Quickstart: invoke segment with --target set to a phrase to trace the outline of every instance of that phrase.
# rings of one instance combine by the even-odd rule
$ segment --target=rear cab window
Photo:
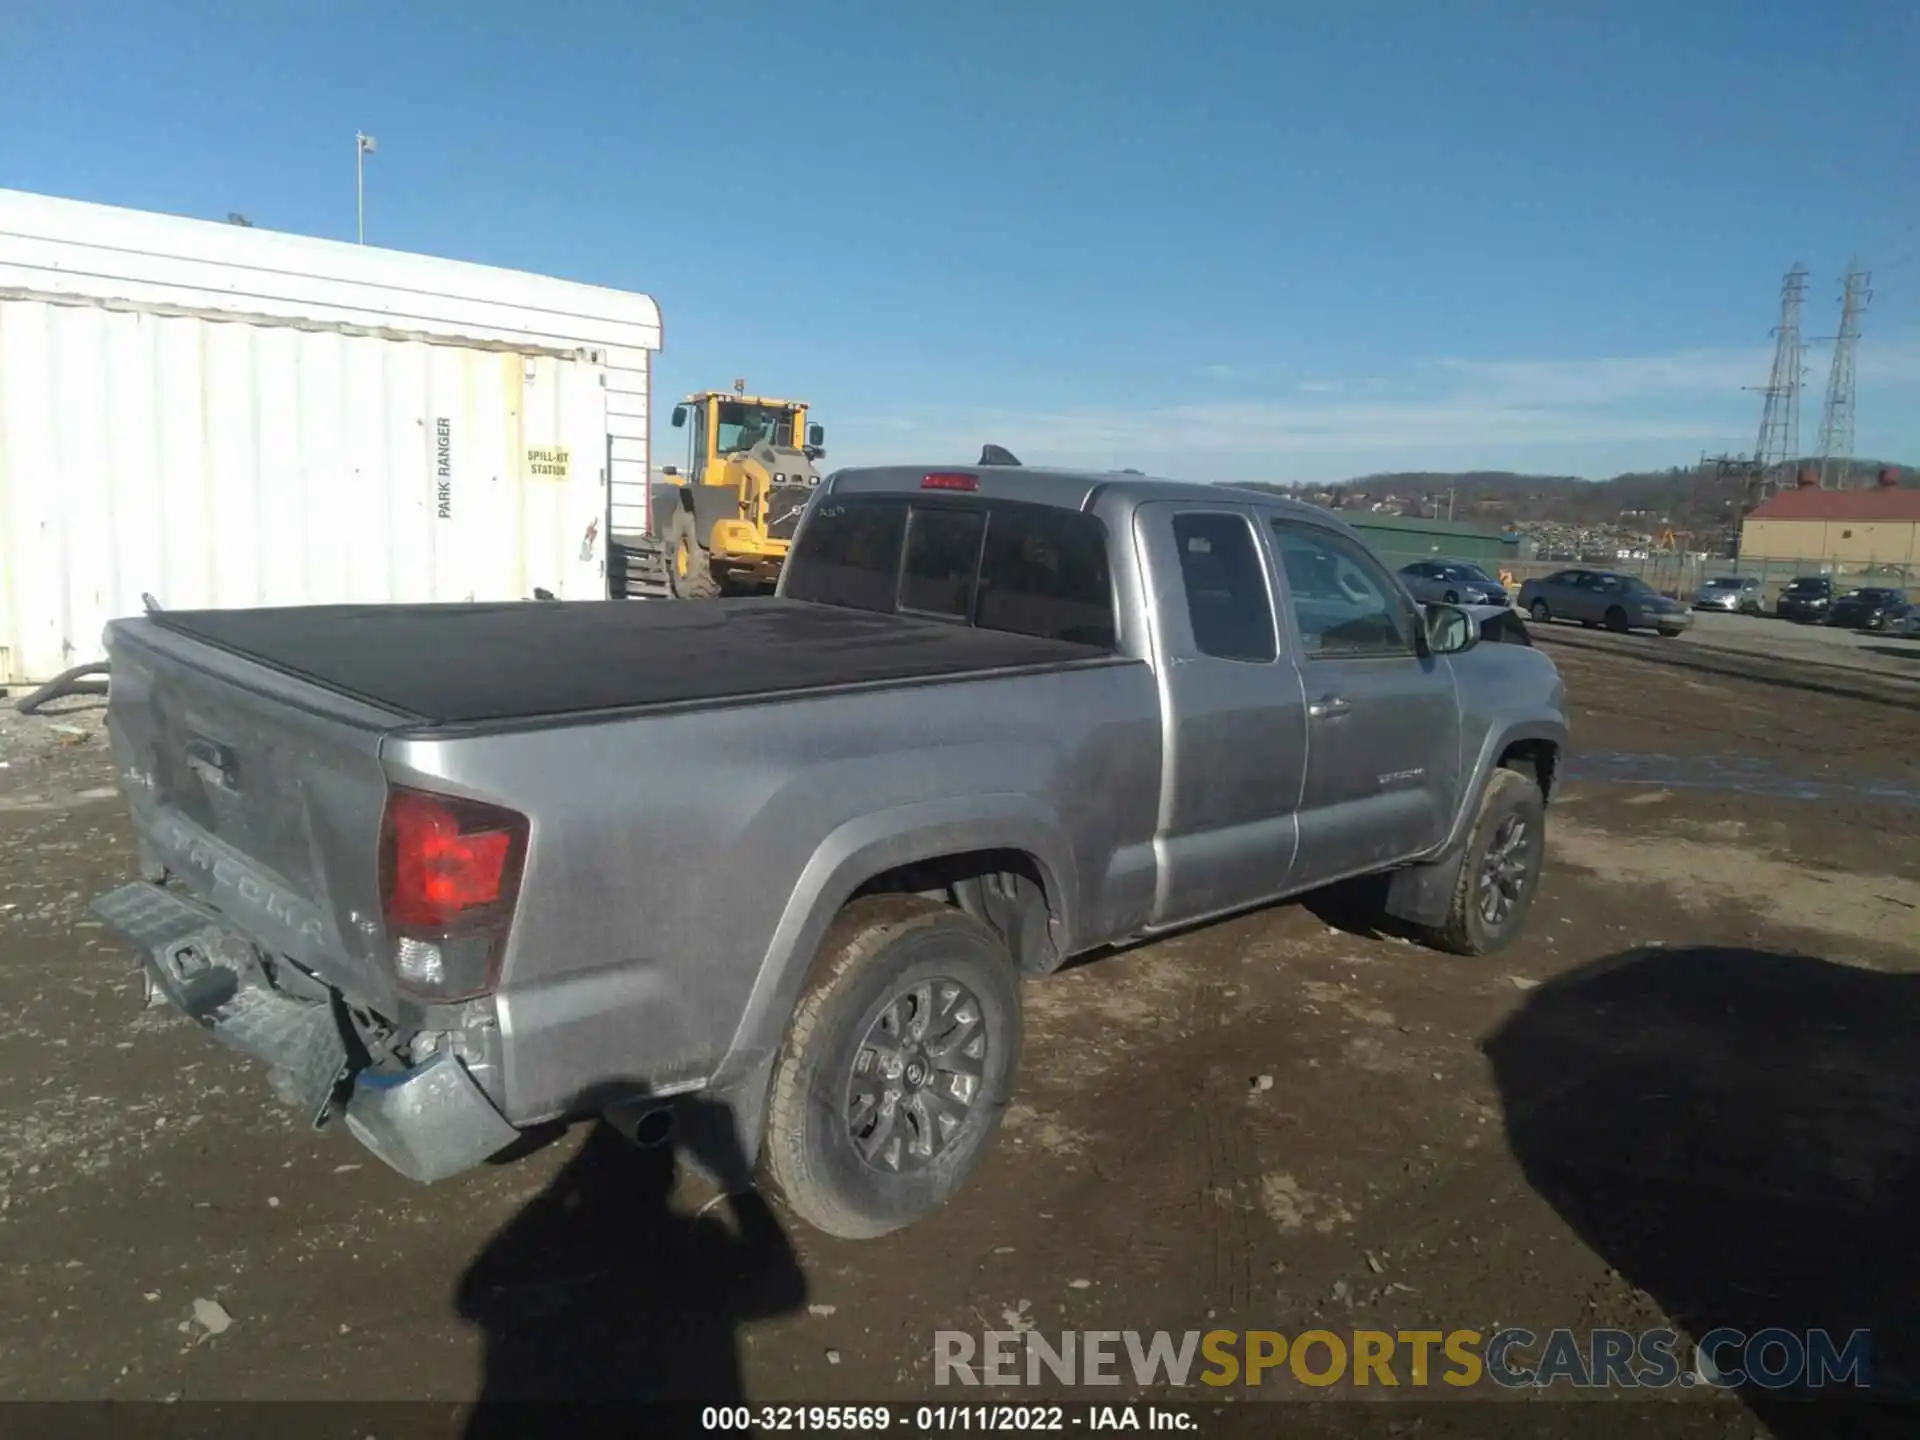
[[[1263,560],[1250,520],[1241,515],[1216,512],[1188,512],[1173,516],[1172,529],[1195,647],[1203,654],[1219,659],[1266,664],[1277,659],[1277,638]]]
[[[1106,528],[1097,517],[1077,511],[1002,499],[836,496],[820,495],[785,563],[782,593],[791,599],[889,613],[902,613],[1114,651],[1118,645]]]

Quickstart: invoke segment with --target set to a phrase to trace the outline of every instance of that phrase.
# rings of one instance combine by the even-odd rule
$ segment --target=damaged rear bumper
[[[275,987],[251,944],[225,927],[217,914],[151,882],[136,882],[97,898],[90,909],[143,954],[149,1004],[170,1004],[210,1032],[218,1041],[265,1064],[282,1099],[301,1107],[317,1131],[339,1117],[368,1150],[401,1174],[427,1184],[471,1168],[514,1141],[520,1133],[505,1120],[456,1055],[444,1049],[411,1069],[390,1073],[370,1070],[336,1002],[329,1004],[294,997]]]

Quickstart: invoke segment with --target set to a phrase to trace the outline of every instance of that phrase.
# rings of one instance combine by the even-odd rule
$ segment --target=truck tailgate
[[[106,641],[113,675],[107,722],[121,788],[130,806],[145,859],[163,867],[267,950],[287,956],[359,1002],[391,1013],[394,980],[381,950],[377,864],[379,826],[387,788],[379,757],[383,734],[404,719],[337,695],[141,619],[110,624]]]

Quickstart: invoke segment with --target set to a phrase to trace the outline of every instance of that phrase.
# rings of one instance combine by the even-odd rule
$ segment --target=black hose
[[[92,662],[69,669],[19,700],[15,707],[19,714],[32,716],[37,713],[42,706],[53,701],[75,695],[107,695],[109,686],[106,678],[96,680],[85,678],[93,675],[106,676],[109,670],[108,662]]]

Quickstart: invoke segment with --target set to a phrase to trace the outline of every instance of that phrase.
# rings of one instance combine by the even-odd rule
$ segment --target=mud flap
[[[1392,873],[1384,905],[1387,914],[1408,924],[1432,929],[1444,923],[1456,891],[1466,855],[1466,846],[1462,843],[1431,862],[1405,867]]]

